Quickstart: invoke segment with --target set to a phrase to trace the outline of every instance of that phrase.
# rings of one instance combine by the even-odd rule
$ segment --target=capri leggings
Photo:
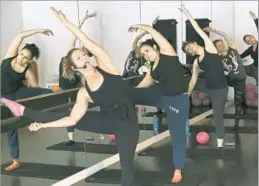
[[[99,112],[94,112],[90,111],[86,113],[83,117],[74,127],[79,130],[105,134],[114,134],[116,138],[116,144],[118,149],[120,160],[122,173],[121,180],[121,186],[134,186],[134,172],[133,167],[134,161],[134,157],[136,146],[138,141],[139,133],[137,118],[135,109],[133,106],[117,105],[109,109],[103,109]],[[68,112],[64,113],[59,113],[45,112],[34,110],[30,108],[25,108],[24,117],[34,120],[38,122],[49,122],[57,120],[66,116],[68,116]]]
[[[149,88],[139,88],[131,89],[131,97],[134,104],[153,106],[165,109],[167,113],[168,125],[169,130],[172,141],[173,157],[173,166],[177,169],[183,169],[186,155],[186,148],[187,150],[185,132],[186,122],[189,117],[189,98],[188,94],[184,94],[175,96],[164,96],[160,94],[158,90],[154,86]]]

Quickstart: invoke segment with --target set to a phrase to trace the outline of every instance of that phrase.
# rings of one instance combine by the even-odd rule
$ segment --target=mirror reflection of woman
[[[13,100],[31,97],[52,92],[51,90],[47,89],[40,88],[37,79],[37,74],[30,68],[30,64],[35,62],[40,56],[40,51],[38,47],[34,44],[26,44],[19,50],[21,44],[25,38],[29,37],[36,34],[41,34],[49,36],[49,35],[53,35],[52,31],[48,29],[34,29],[20,32],[14,39],[9,47],[7,52],[1,64],[1,97],[7,98]],[[13,159],[13,163],[9,166],[4,169],[7,171],[11,171],[15,169],[20,167],[19,158],[18,130],[16,130],[7,132],[7,138],[9,151],[12,159]],[[28,87],[25,87],[24,82],[25,80]]]

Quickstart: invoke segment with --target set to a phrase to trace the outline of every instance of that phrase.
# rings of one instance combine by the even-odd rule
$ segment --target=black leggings
[[[209,94],[212,104],[213,113],[215,125],[216,125],[216,134],[217,138],[222,139],[224,139],[225,133],[225,129],[223,115],[224,115],[225,105],[227,100],[228,94],[228,87],[225,88],[212,90],[209,90]]]
[[[79,130],[92,132],[96,133],[107,134],[114,134],[116,138],[116,145],[117,145],[120,158],[121,168],[122,172],[121,183],[122,186],[134,186],[134,172],[133,168],[135,151],[138,140],[139,134],[136,112],[134,106],[126,111],[126,107],[124,106],[119,108],[107,110],[102,110],[99,112],[87,112],[83,117],[74,127]],[[24,117],[34,120],[38,122],[49,122],[57,120],[69,115],[68,111],[64,113],[59,113],[45,112],[34,110],[30,108],[25,108]]]
[[[245,101],[244,102],[245,97],[246,87],[246,79],[234,80],[230,80],[232,79],[227,78],[229,86],[234,88],[234,99],[235,111],[235,115],[241,117],[242,112],[243,112]]]

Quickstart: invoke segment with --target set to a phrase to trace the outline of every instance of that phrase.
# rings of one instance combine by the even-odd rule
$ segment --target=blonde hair
[[[73,61],[71,57],[74,51],[79,50],[78,48],[74,48],[72,49],[71,49],[63,59],[62,65],[63,67],[63,72],[62,76],[67,79],[72,80],[76,79],[75,78],[75,76],[74,78],[75,73],[72,68],[74,65]]]

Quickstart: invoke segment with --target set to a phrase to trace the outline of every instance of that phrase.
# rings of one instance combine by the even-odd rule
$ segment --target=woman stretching
[[[37,122],[45,122],[43,123],[34,123],[29,126],[30,131],[36,131],[42,128],[61,127],[66,127],[73,126],[77,129],[92,132],[106,134],[115,134],[121,163],[122,174],[121,183],[122,186],[133,186],[134,177],[133,166],[135,150],[138,140],[139,133],[136,110],[131,100],[122,78],[117,70],[108,54],[75,25],[66,19],[65,15],[63,13],[52,8],[55,15],[66,28],[70,31],[82,42],[83,46],[93,54],[97,60],[97,67],[95,67],[89,62],[89,58],[83,50],[75,48],[69,51],[66,57],[67,58],[64,73],[65,77],[71,77],[73,70],[80,72],[85,80],[85,86],[80,89],[78,93],[76,102],[70,114],[70,115],[45,112],[38,111],[22,106],[15,102],[4,99],[0,100],[17,116],[23,116],[34,120]],[[100,106],[100,112],[87,112],[89,102],[90,103],[95,103]]]
[[[80,73],[73,72],[73,76],[70,78],[63,77],[63,73],[64,73],[63,69],[63,65],[66,65],[66,57],[62,57],[61,61],[59,65],[59,87],[63,90],[71,89],[74,88],[81,87],[81,77]],[[74,127],[72,126],[70,127],[68,127],[67,130],[69,141],[66,142],[66,145],[73,145],[75,144],[74,139]],[[88,18],[95,17],[97,13],[95,12],[91,14],[88,14],[88,10],[85,15],[81,21],[80,22],[79,28],[80,30],[84,23]],[[71,43],[69,47],[69,50],[76,48],[77,36],[76,38],[73,34],[73,38]],[[89,57],[91,57],[92,56],[87,49],[83,48],[82,48]]]
[[[26,44],[19,52],[19,48],[23,40],[28,37],[37,34],[41,34],[48,35],[52,34],[51,30],[45,29],[36,29],[34,30],[29,30],[20,32],[14,39],[10,46],[4,59],[1,64],[1,97],[7,98],[11,100],[15,100],[25,98],[36,96],[43,94],[52,93],[52,91],[48,89],[39,88],[37,80],[36,75],[29,66],[34,60],[39,58],[40,54],[39,48],[34,44]],[[13,163],[9,166],[4,169],[7,171],[11,171],[15,169],[20,167],[19,158],[19,151],[18,130],[17,130],[7,132],[7,138],[9,151],[12,159],[13,159]],[[24,86],[24,81],[26,80],[27,87]]]
[[[152,67],[137,87],[131,90],[132,101],[136,104],[146,105],[158,107],[166,110],[168,119],[168,127],[171,135],[173,152],[173,166],[175,168],[171,182],[174,183],[179,183],[182,179],[182,174],[181,172],[184,167],[184,165],[186,154],[186,147],[185,128],[189,115],[188,83],[187,84],[184,77],[185,75],[185,70],[183,66],[180,62],[176,53],[171,44],[157,31],[151,26],[138,24],[130,27],[129,31],[134,31],[140,29],[147,32],[152,36],[153,40],[149,39],[141,44],[140,49],[141,53],[147,61],[149,61],[153,63]]]
[[[246,90],[246,78],[247,76],[245,68],[244,68],[242,60],[237,50],[237,48],[233,40],[225,33],[219,30],[217,30],[213,28],[208,27],[203,29],[204,31],[208,32],[212,32],[217,34],[223,37],[227,43],[227,45],[225,45],[223,41],[218,39],[218,40],[213,41],[214,44],[218,51],[220,56],[222,57],[222,61],[224,68],[225,73],[227,80],[229,86],[234,88],[234,98],[235,110],[235,114],[237,117],[235,120],[234,126],[237,127],[239,126],[239,121],[241,116],[244,112],[244,99]]]
[[[253,60],[253,64],[246,66],[245,66],[248,76],[254,77],[256,79],[257,85],[258,83],[258,42],[255,38],[254,36],[250,35],[245,35],[243,38],[244,42],[248,45],[251,46],[245,50],[241,55],[240,53],[241,58],[244,58],[250,55]],[[258,30],[258,18],[254,12],[250,11],[249,13],[253,20],[254,20],[257,30]]]
[[[222,57],[218,55],[218,52],[213,43],[205,32],[201,29],[197,23],[193,18],[187,9],[183,6],[180,10],[185,14],[190,21],[193,27],[203,40],[205,44],[205,48],[199,45],[194,41],[189,41],[183,44],[182,49],[185,52],[191,55],[196,55],[200,56],[194,61],[193,67],[193,71],[190,83],[189,84],[189,95],[191,94],[197,82],[199,74],[199,70],[201,69],[203,70],[209,95],[212,102],[213,114],[215,119],[214,119],[216,126],[217,146],[220,153],[223,149],[224,135],[225,133],[224,128],[224,124],[223,115],[228,93],[228,86],[226,78],[224,73],[224,69],[222,61]]]

